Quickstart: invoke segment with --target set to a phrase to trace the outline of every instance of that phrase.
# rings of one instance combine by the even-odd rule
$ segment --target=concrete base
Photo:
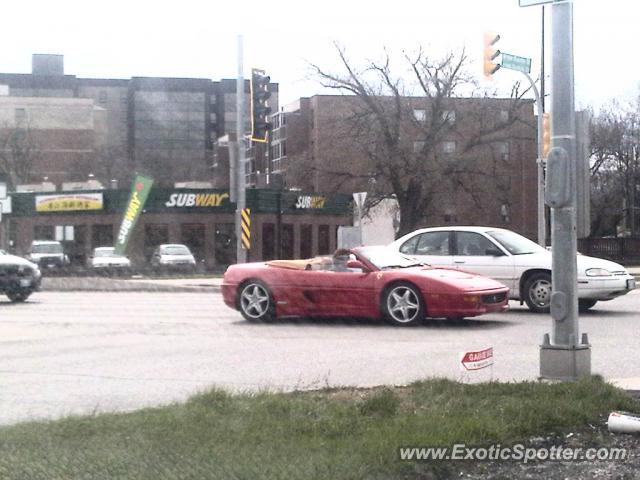
[[[591,375],[591,348],[589,344],[582,344],[574,346],[563,346],[557,345],[545,344],[540,346],[540,378],[547,379],[569,381],[573,381],[579,378]]]

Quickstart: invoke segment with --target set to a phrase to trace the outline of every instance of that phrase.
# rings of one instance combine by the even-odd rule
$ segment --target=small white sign
[[[485,349],[477,351],[463,352],[460,353],[460,369],[463,371],[479,370],[494,365],[493,346]]]
[[[356,192],[358,193],[353,193],[353,198],[356,205],[359,209],[362,209],[366,200],[367,192]]]

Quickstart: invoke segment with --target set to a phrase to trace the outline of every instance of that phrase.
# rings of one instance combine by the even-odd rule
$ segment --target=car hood
[[[584,276],[587,269],[594,268],[601,268],[613,272],[627,271],[622,265],[608,260],[584,255],[577,255],[577,270],[579,275]],[[521,267],[526,267],[547,269],[551,270],[552,266],[552,255],[549,250],[544,252],[537,252],[532,254],[518,255],[513,256],[515,265]]]
[[[194,259],[193,255],[186,254],[182,255],[176,255],[162,254],[161,257],[162,260],[194,260]]]
[[[58,257],[62,258],[64,255],[64,253],[29,253],[30,257],[33,258]]]
[[[4,255],[0,255],[0,265],[21,265],[28,266],[37,270],[38,266],[32,262],[22,257],[17,256],[8,254]]]
[[[504,284],[490,278],[480,275],[462,270],[441,268],[413,268],[411,269],[405,269],[404,272],[410,273],[410,276],[426,279],[442,284],[469,291],[474,291],[507,288]],[[393,272],[399,272],[400,276],[403,270],[396,270]]]
[[[125,257],[119,257],[94,257],[91,263],[95,266],[104,265],[130,265],[130,260]]]

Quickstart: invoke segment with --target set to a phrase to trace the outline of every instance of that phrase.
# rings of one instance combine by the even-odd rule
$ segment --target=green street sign
[[[502,53],[501,67],[526,73],[530,73],[531,69],[531,59],[529,58],[517,56],[506,53]]]

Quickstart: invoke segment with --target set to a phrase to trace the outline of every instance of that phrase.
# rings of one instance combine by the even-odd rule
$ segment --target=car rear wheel
[[[267,287],[263,282],[256,280],[252,280],[242,286],[238,299],[239,309],[243,317],[249,321],[269,321],[275,319],[275,306],[272,295]]]
[[[579,312],[585,312],[592,308],[597,302],[597,300],[591,299],[580,299],[579,298],[578,303]]]
[[[425,318],[425,310],[423,301],[421,295],[414,286],[407,283],[400,283],[391,286],[384,295],[382,301],[383,312],[386,320],[395,325],[402,326],[407,326],[414,325]]]
[[[18,303],[26,301],[28,297],[29,297],[31,293],[30,291],[16,290],[11,290],[6,293],[6,294],[10,301],[14,303]]]
[[[551,275],[546,272],[539,272],[530,276],[526,281],[524,287],[524,300],[530,310],[536,313],[548,313],[550,310],[550,305],[552,289],[551,280]]]

